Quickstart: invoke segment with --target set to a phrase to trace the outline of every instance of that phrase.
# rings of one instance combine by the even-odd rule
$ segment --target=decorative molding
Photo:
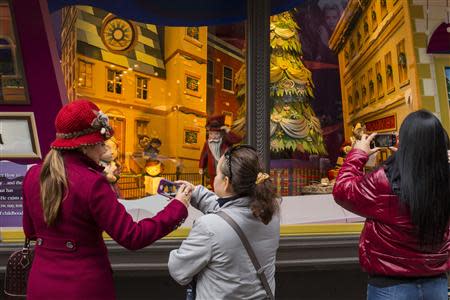
[[[195,60],[197,63],[202,64],[203,64],[207,63],[207,59],[202,58],[198,56],[192,54],[186,51],[181,49],[178,49],[175,51],[164,61],[166,65],[173,57],[174,57],[178,54],[186,59]]]
[[[172,107],[172,111],[179,111],[185,114],[192,114],[198,117],[205,118],[207,117],[207,114],[204,112],[192,109],[185,106],[184,106],[177,105]]]

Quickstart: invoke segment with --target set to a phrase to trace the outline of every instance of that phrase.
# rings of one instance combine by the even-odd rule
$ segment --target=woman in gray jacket
[[[255,150],[249,146],[239,145],[228,149],[220,159],[217,166],[217,174],[214,181],[214,193],[201,186],[196,186],[192,194],[191,205],[206,214],[196,220],[187,239],[183,241],[179,249],[171,251],[168,264],[170,274],[180,285],[186,285],[196,278],[196,300],[227,299],[265,299],[267,296],[250,258],[239,237],[230,225],[223,219],[214,213],[221,211],[226,212],[240,227],[249,241],[268,281],[271,291],[275,295],[275,267],[276,253],[279,245],[280,225],[278,200],[268,174],[263,173]],[[179,183],[190,184],[184,181]]]

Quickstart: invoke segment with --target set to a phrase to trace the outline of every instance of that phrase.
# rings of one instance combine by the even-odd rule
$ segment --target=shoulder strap
[[[273,295],[267,279],[265,275],[264,271],[261,267],[257,258],[249,242],[244,233],[236,222],[227,214],[223,211],[218,211],[216,214],[225,220],[235,231],[238,235],[252,262],[257,273],[257,275],[261,282],[267,294],[268,299],[275,300]]]

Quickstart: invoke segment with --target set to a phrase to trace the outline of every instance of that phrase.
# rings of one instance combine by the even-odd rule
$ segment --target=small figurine
[[[140,136],[139,137],[139,144],[141,148],[142,146],[144,156],[153,160],[157,159],[158,156],[160,151],[159,148],[160,148],[162,143],[160,139],[156,137],[154,137],[150,138],[150,137],[146,135],[142,135]]]
[[[199,160],[199,172],[202,176],[204,174],[204,170],[206,167],[209,175],[211,189],[213,189],[213,184],[216,173],[216,168],[218,161],[227,149],[234,144],[241,142],[242,138],[230,130],[230,128],[224,125],[225,115],[216,115],[208,118],[206,126],[207,132],[207,140],[204,145]]]
[[[117,186],[117,182],[120,177],[120,164],[118,161],[118,146],[116,140],[113,138],[111,138],[105,142],[107,150],[102,156],[100,161],[100,165],[104,167],[104,173],[108,181],[111,185],[113,189],[119,197],[119,191]]]
[[[367,130],[365,125],[360,123],[357,123],[352,129],[353,136],[351,138],[350,136],[351,144],[352,148],[353,146],[357,140],[361,140],[363,134],[367,134]],[[348,150],[347,154],[349,152]]]

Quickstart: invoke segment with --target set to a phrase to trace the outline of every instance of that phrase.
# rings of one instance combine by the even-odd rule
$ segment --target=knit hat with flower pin
[[[103,113],[95,104],[87,100],[76,100],[66,105],[59,111],[55,121],[56,132],[56,138],[51,145],[51,148],[56,149],[75,149],[83,146],[94,145],[103,142],[108,139],[114,134],[109,122],[108,116]]]

